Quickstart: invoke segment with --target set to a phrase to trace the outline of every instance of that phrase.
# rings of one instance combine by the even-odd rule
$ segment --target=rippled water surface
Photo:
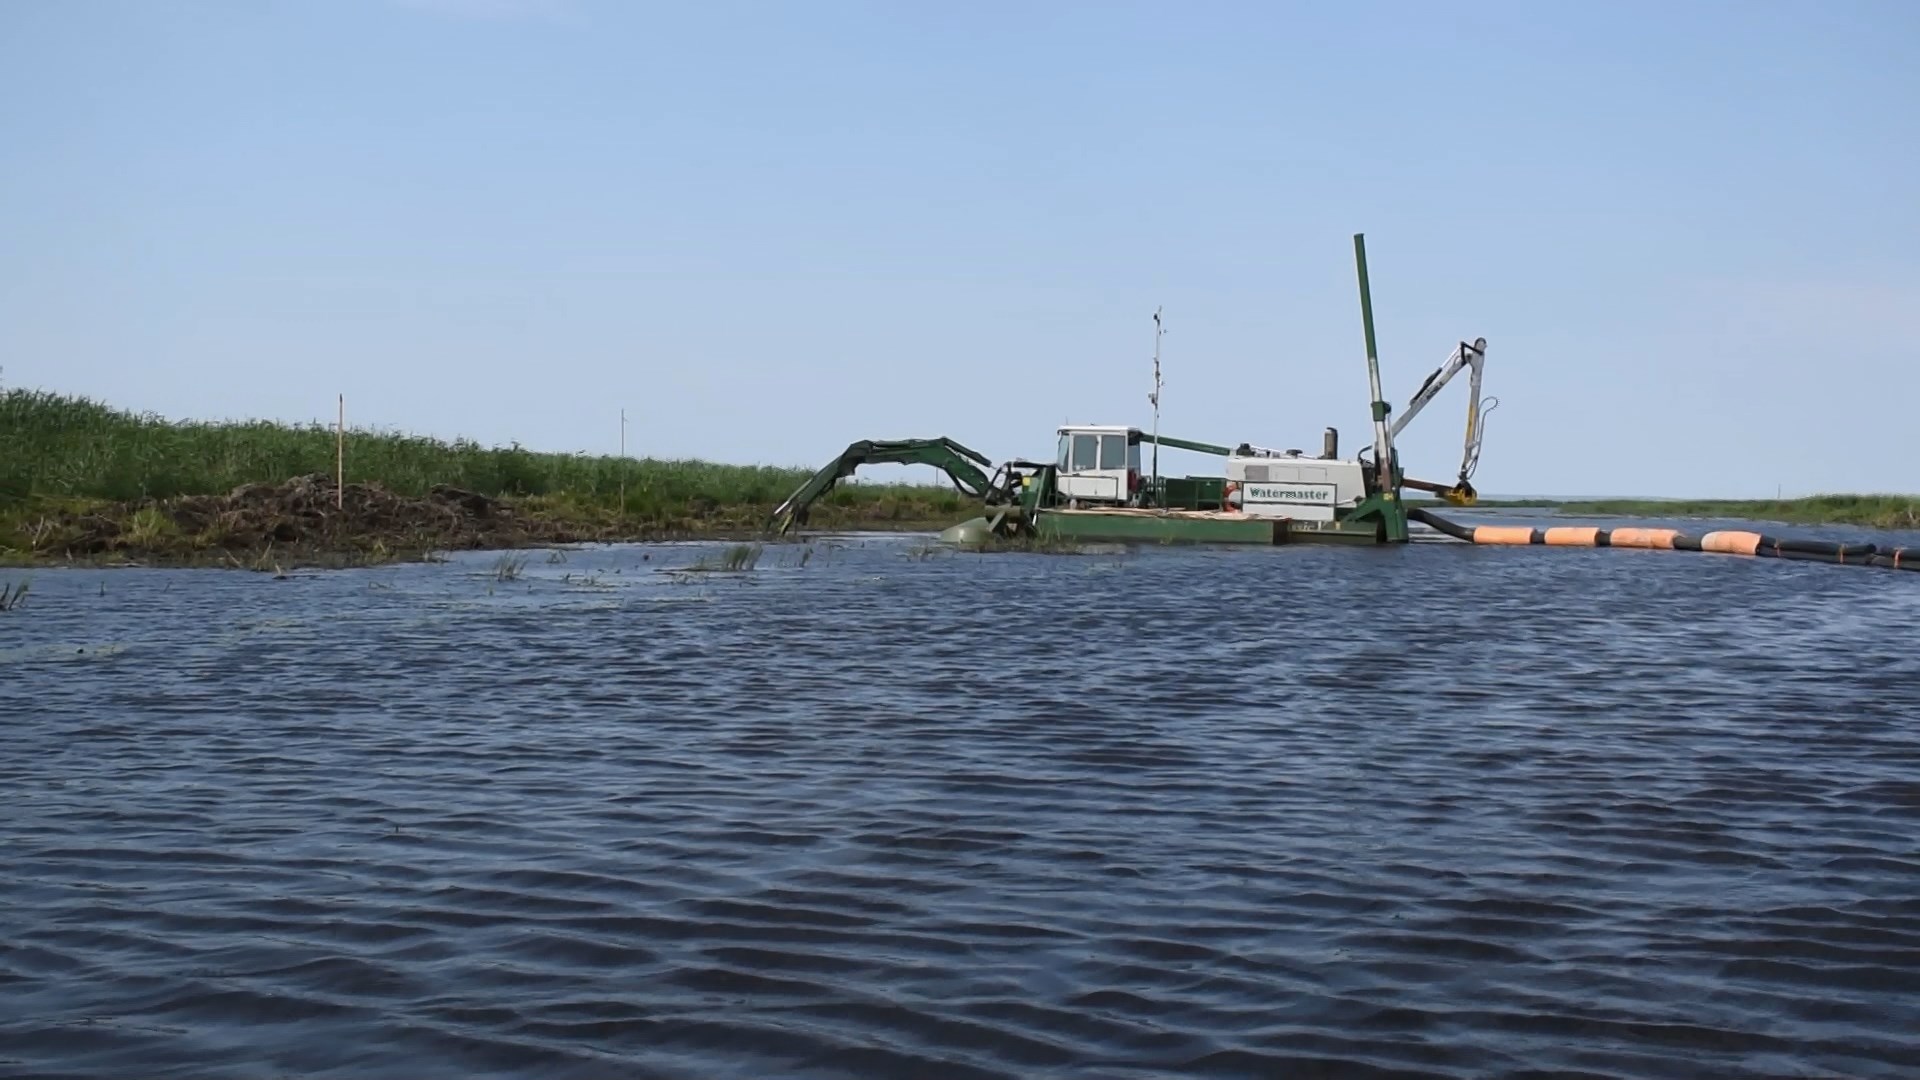
[[[1401,549],[1121,550],[1076,556],[952,556],[891,537],[770,549],[750,574],[669,574],[712,547],[602,548],[531,557],[518,581],[492,580],[494,556],[344,573],[39,571],[26,606],[0,617],[0,1075],[93,1077],[452,1076],[633,1077],[1920,1076],[1920,574],[1680,553],[1418,544]]]

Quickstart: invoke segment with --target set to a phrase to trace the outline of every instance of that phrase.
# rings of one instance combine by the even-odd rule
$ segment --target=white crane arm
[[[1447,384],[1462,368],[1472,367],[1468,438],[1469,442],[1473,440],[1477,424],[1486,342],[1483,337],[1470,344],[1463,342],[1459,343],[1442,366],[1429,375],[1409,401],[1407,409],[1393,424],[1391,432],[1396,437]]]
[[[1471,344],[1460,342],[1442,366],[1431,373],[1409,401],[1408,410],[1392,425],[1391,432],[1394,437],[1464,368],[1471,368],[1470,391],[1462,464],[1456,485],[1441,492],[1451,501],[1468,506],[1478,498],[1469,480],[1477,468],[1483,434],[1485,414],[1498,405],[1498,399],[1481,399],[1482,378],[1487,342],[1480,337]]]

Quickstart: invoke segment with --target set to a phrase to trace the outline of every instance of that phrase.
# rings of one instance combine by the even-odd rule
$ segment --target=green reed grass
[[[1825,494],[1786,500],[1595,500],[1558,503],[1560,513],[1673,518],[1719,518],[1813,525],[1842,524],[1891,529],[1920,529],[1920,496],[1881,494]]]
[[[1545,508],[1570,516],[1583,514],[1616,517],[1676,518],[1714,518],[1812,525],[1840,524],[1889,529],[1920,529],[1920,495],[1880,494],[1824,494],[1791,499],[1760,500],[1558,499],[1480,499],[1476,506],[1482,509]],[[1453,507],[1439,499],[1408,499],[1409,504],[1433,508],[1444,514]]]
[[[686,568],[690,571],[711,572],[742,572],[754,570],[765,550],[762,544],[734,544],[719,552],[702,555]]]
[[[298,426],[266,422],[183,422],[120,410],[85,399],[17,388],[0,394],[0,503],[34,499],[136,500],[225,493],[245,483],[278,483],[300,476],[335,472],[335,432],[325,424]],[[731,515],[755,525],[810,474],[811,469],[537,452],[519,446],[485,447],[467,439],[447,441],[412,435],[349,429],[346,444],[347,481],[376,483],[403,495],[423,495],[436,485],[450,485],[497,497],[532,497],[553,514],[597,513],[625,520],[664,523]],[[873,521],[935,521],[950,517],[967,506],[957,491],[928,485],[881,485],[844,482],[815,508],[818,519],[832,520],[836,509]]]

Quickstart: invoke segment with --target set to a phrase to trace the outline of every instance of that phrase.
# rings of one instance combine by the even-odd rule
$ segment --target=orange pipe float
[[[1671,550],[1679,533],[1675,530],[1630,527],[1610,530],[1609,546],[1622,547]]]

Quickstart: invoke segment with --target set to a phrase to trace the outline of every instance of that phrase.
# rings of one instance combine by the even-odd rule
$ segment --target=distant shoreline
[[[1734,519],[1808,525],[1846,525],[1895,530],[1920,530],[1920,496],[1902,495],[1824,494],[1792,499],[1756,500],[1706,499],[1481,499],[1474,508],[1497,509],[1548,508],[1567,515],[1581,514],[1610,517]],[[1446,507],[1445,503],[1422,500],[1420,506]]]
[[[346,432],[346,487],[335,488],[336,431],[271,423],[176,423],[76,398],[27,390],[0,393],[0,565],[232,566],[264,570],[311,566],[360,566],[425,559],[456,550],[525,548],[569,543],[758,539],[775,507],[805,481],[812,470],[548,453],[357,430]],[[1476,508],[1551,508],[1561,513],[1662,518],[1711,517],[1920,530],[1920,495],[1823,495],[1790,500],[1483,499]],[[844,483],[814,505],[809,527],[817,530],[936,531],[977,512],[979,506],[955,490],[931,485]]]

